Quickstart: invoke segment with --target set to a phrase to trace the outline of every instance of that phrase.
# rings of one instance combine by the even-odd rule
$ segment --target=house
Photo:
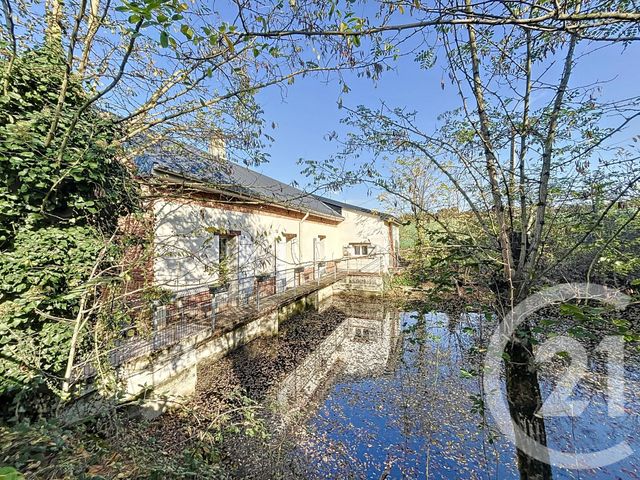
[[[210,155],[194,152],[171,155],[160,152],[139,157],[136,162],[141,172],[150,179],[153,202],[154,245],[153,280],[155,285],[175,290],[203,287],[232,288],[249,296],[257,288],[267,293],[275,293],[340,270],[357,268],[377,272],[396,266],[399,241],[399,223],[394,217],[353,205],[310,194],[233,162],[213,161]]]

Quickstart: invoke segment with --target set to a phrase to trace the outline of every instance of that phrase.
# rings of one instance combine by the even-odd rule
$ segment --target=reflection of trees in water
[[[547,437],[544,419],[536,414],[542,405],[542,398],[537,369],[534,362],[533,346],[530,340],[531,332],[528,327],[519,332],[518,340],[509,342],[506,349],[508,356],[505,360],[505,371],[507,400],[512,421],[520,429],[516,431],[517,458],[521,479],[542,480],[552,478],[552,472],[548,457],[546,462],[540,461],[529,456],[521,450],[530,438],[542,445],[547,446]],[[522,437],[519,431],[525,432],[526,436]]]
[[[329,304],[327,314],[339,311],[345,320],[314,344],[317,348],[307,353],[281,384],[275,385],[270,391],[271,398],[279,397],[289,418],[278,444],[279,459],[270,459],[269,469],[284,478],[351,477],[459,478],[551,479],[552,469],[544,463],[529,459],[507,442],[498,432],[489,412],[483,409],[483,359],[487,338],[492,332],[497,318],[468,312],[434,313],[427,310],[401,314],[380,303],[350,300]],[[573,423],[546,420],[546,425],[535,414],[540,407],[542,394],[552,387],[546,374],[532,368],[530,346],[511,344],[508,350],[511,360],[506,372],[504,385],[511,414],[515,422],[544,445],[550,437],[556,447],[564,438],[575,446],[575,437],[571,439]],[[272,447],[260,453],[257,465],[263,474]],[[590,426],[583,425],[583,437],[594,433]],[[562,442],[565,452],[572,447]]]
[[[510,342],[506,348],[505,365],[505,387],[510,414],[513,422],[531,437],[542,445],[547,445],[547,441],[544,420],[535,414],[542,404],[541,390],[533,356],[533,346],[530,341],[531,332],[527,329],[519,334],[518,341]],[[474,372],[477,378],[480,404],[478,409],[482,417],[482,428],[491,429],[484,406],[484,388],[483,355],[477,355],[477,347],[483,348],[492,332],[491,325],[496,317],[488,313],[484,315],[463,313],[458,316],[450,315],[449,319],[456,318],[470,326],[473,325],[474,346],[465,351],[469,364],[477,366]],[[528,457],[521,449],[516,449],[517,464],[521,479],[552,479],[550,464]],[[449,331],[460,340],[460,328],[458,324],[454,327],[449,322]],[[516,436],[516,444],[522,446],[527,439]],[[464,351],[464,344],[460,341],[460,348]]]
[[[382,476],[416,478],[459,478],[543,479],[551,477],[551,468],[520,455],[497,431],[489,412],[482,409],[484,348],[496,321],[495,316],[458,311],[437,314],[426,310],[402,314],[379,301],[334,298],[331,302],[321,305],[321,313],[309,313],[283,328],[278,339],[262,339],[274,348],[242,363],[252,380],[270,365],[279,367],[281,374],[265,390],[259,389],[269,400],[280,399],[288,419],[277,423],[274,437],[265,445],[243,439],[230,450],[234,456],[251,465],[237,471],[242,476],[292,478],[340,477],[365,478]],[[563,436],[575,446],[575,439],[567,439],[573,425],[547,419],[546,426],[535,414],[541,403],[541,396],[550,386],[546,371],[528,370],[530,351],[519,352],[512,344],[509,351],[513,363],[506,372],[505,388],[512,417],[544,445],[547,435],[557,447]],[[590,426],[582,424],[582,436],[592,434]],[[600,382],[596,387],[605,388],[607,384]]]
[[[310,468],[319,449],[312,448],[303,425],[315,411],[314,405],[328,393],[331,387],[341,380],[352,380],[384,375],[395,370],[394,363],[398,361],[400,330],[399,311],[386,309],[379,301],[357,298],[348,298],[334,297],[318,306],[321,314],[313,313],[307,315],[322,323],[324,314],[334,317],[347,318],[325,335],[313,342],[314,348],[279,382],[269,389],[266,396],[268,401],[280,400],[280,406],[276,405],[278,415],[270,419],[276,422],[272,438],[265,443],[245,438],[237,439],[233,446],[234,474],[240,478],[311,478]],[[334,444],[333,459],[339,462],[343,471],[355,471],[358,467],[349,453],[350,446]],[[279,349],[287,350],[282,344],[288,339],[279,337]],[[367,314],[370,318],[361,318],[354,316]],[[308,333],[313,336],[313,328]],[[299,453],[308,447],[304,454]],[[285,421],[281,421],[284,413]]]
[[[393,465],[401,465],[402,474],[423,476],[440,460],[434,457],[448,456],[461,464],[469,460],[466,456],[472,455],[477,468],[491,471],[496,462],[506,461],[495,444],[484,411],[481,423],[477,423],[477,413],[469,403],[469,389],[460,388],[460,367],[464,366],[476,372],[474,391],[482,397],[481,355],[475,349],[484,342],[482,327],[483,318],[477,314],[461,313],[448,315],[422,311],[411,314],[412,319],[403,331],[405,338],[401,342],[400,317],[383,308],[376,310],[362,303],[350,309],[348,305],[341,306],[347,316],[355,312],[375,318],[347,318],[302,365],[289,375],[279,390],[278,400],[291,412],[291,406],[302,407],[317,392],[328,393],[327,377],[333,383],[349,378],[373,378],[395,370],[393,378],[387,378],[393,385],[372,393],[370,399],[363,398],[363,391],[342,388],[340,392],[348,403],[379,402],[396,413],[387,421],[400,432],[401,438],[381,461],[382,475],[388,474]],[[527,356],[529,351],[512,344],[510,348],[512,363],[507,370],[506,378],[508,401],[514,420],[542,444],[547,444],[543,420],[535,415],[541,403],[541,395],[536,372]],[[353,448],[358,446],[329,440],[325,437],[312,439],[306,448],[324,450],[325,455],[329,452],[341,460],[334,462],[345,468],[358,468]],[[551,479],[551,469],[547,464],[531,459],[518,451],[518,468],[522,479]],[[331,418],[327,418],[322,427],[353,440],[354,432],[340,431],[341,426],[330,426]],[[379,440],[370,432],[355,433],[358,442],[369,443]],[[424,460],[415,459],[416,438],[422,438]],[[477,329],[474,339],[460,333],[472,325]],[[422,460],[426,471],[414,470]],[[478,447],[468,448],[469,443],[476,443]],[[340,417],[347,416],[343,413],[331,412]],[[403,363],[398,369],[398,357]],[[338,424],[347,418],[338,418]],[[469,427],[478,427],[474,432]]]
[[[527,329],[519,334],[518,341],[508,343],[505,359],[505,382],[507,398],[512,421],[533,439],[542,445],[547,445],[547,437],[543,418],[536,415],[542,403],[541,389],[533,356],[533,346],[530,341],[531,332]],[[473,373],[477,379],[478,397],[478,410],[482,417],[481,427],[490,430],[491,426],[484,407],[484,373],[482,368],[483,356],[478,354],[478,347],[480,352],[488,340],[487,336],[492,333],[490,328],[485,332],[486,327],[491,325],[495,319],[492,314],[480,315],[482,314],[464,312],[459,314],[449,314],[447,326],[449,335],[456,339],[459,351],[469,365],[475,366]],[[551,467],[547,462],[541,462],[526,455],[521,449],[517,448],[517,464],[521,479],[552,479]],[[468,329],[474,338],[472,345],[465,345],[460,333],[460,329]],[[528,439],[516,436],[517,445],[522,446]],[[483,447],[486,456],[487,445],[483,436]]]
[[[468,478],[496,470],[496,463],[502,462],[500,478],[513,478],[513,454],[500,458],[500,453],[493,447],[486,448],[486,432],[477,427],[478,416],[472,411],[467,385],[461,385],[460,370],[462,363],[468,359],[467,351],[474,345],[466,336],[460,334],[460,328],[478,319],[460,316],[455,322],[455,333],[450,332],[451,323],[447,315],[423,312],[405,315],[402,346],[399,350],[401,361],[387,363],[387,375],[380,377],[381,368],[377,369],[378,377],[371,381],[339,383],[332,391],[324,408],[315,416],[300,448],[305,456],[314,460],[310,462],[313,473],[320,476],[330,472],[335,478],[337,470],[350,474],[355,478],[385,475],[394,477],[400,474],[412,478],[424,478],[432,467],[430,478],[440,478],[447,469]],[[361,372],[364,378],[371,379],[373,375]],[[388,373],[389,365],[393,365],[394,371]]]
[[[400,327],[398,310],[387,310],[382,303],[373,299],[333,297],[319,305],[319,312],[310,312],[283,323],[280,333],[276,338],[259,338],[199,372],[199,376],[210,378],[209,387],[220,385],[219,379],[227,375],[254,400],[264,401],[269,405],[280,397],[293,403],[277,410],[287,412],[292,420],[303,421],[302,415],[296,415],[297,407],[305,406],[304,415],[312,414],[313,397],[320,397],[339,379],[350,379],[381,375],[394,370],[393,363],[397,361]],[[304,461],[292,459],[284,452],[290,452],[300,439],[291,433],[296,426],[277,422],[273,437],[265,443],[259,439],[238,435],[225,437],[225,450],[228,454],[227,464],[237,477],[266,478],[306,478]],[[216,394],[204,386],[201,395]],[[269,422],[279,419],[267,414]],[[371,318],[355,318],[366,313]],[[288,383],[289,391],[283,393]]]
[[[412,338],[408,341],[407,368],[400,374],[407,385],[420,385],[417,389],[405,389],[409,397],[405,403],[414,406],[414,410],[407,413],[408,421],[413,422],[414,430],[413,434],[422,436],[425,440],[425,473],[434,470],[431,479],[443,474],[441,459],[454,460],[466,475],[476,475],[484,471],[490,477],[495,466],[501,462],[500,453],[495,446],[487,440],[489,432],[483,429],[470,402],[470,393],[475,392],[482,393],[480,378],[475,388],[471,384],[474,380],[461,381],[462,367],[471,372],[478,358],[470,353],[477,344],[469,337],[461,334],[461,329],[477,324],[477,314],[425,312],[418,314]],[[413,348],[415,355],[410,355]]]
[[[545,331],[533,333],[526,325],[519,334],[520,343],[512,342],[506,347],[510,362],[505,361],[505,370],[507,398],[512,421],[526,432],[530,438],[543,445],[553,444],[554,448],[565,452],[578,451],[595,451],[613,445],[620,439],[627,441],[634,437],[637,430],[633,425],[634,414],[630,417],[616,419],[609,417],[607,411],[608,355],[597,350],[600,343],[608,335],[619,335],[619,313],[593,308],[594,317],[580,320],[568,315],[562,316],[560,308],[554,305],[529,316],[529,321],[533,326],[545,322]],[[588,353],[587,371],[571,391],[572,400],[584,401],[589,406],[581,415],[574,417],[543,418],[535,414],[543,404],[543,399],[555,387],[561,376],[565,375],[566,369],[575,359],[571,357],[557,357],[550,362],[542,365],[534,361],[535,348],[531,339],[535,339],[537,348],[552,335],[577,338]],[[546,463],[537,461],[518,451],[518,463],[522,479],[550,479],[555,469]],[[627,393],[627,408],[631,413],[638,404],[631,399],[637,398],[637,384],[632,380],[639,375],[638,360],[636,353],[629,350],[625,354],[625,377]],[[597,471],[588,471],[589,478],[626,478],[626,472],[638,470],[633,459],[630,467],[616,465]],[[528,439],[515,437],[518,444],[525,444]],[[569,411],[571,406],[567,403],[566,407]],[[578,471],[575,478],[581,478]]]

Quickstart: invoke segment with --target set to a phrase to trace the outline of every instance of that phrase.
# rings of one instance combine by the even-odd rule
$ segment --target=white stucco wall
[[[233,263],[234,276],[238,268],[243,276],[274,272],[274,254],[277,254],[278,270],[292,268],[299,264],[310,263],[316,260],[328,260],[342,258],[345,252],[353,254],[347,247],[352,243],[370,243],[374,254],[390,252],[388,224],[375,215],[343,209],[344,220],[336,225],[318,222],[308,218],[304,221],[256,210],[248,212],[159,199],[154,205],[155,225],[155,248],[154,277],[157,285],[172,288],[182,288],[212,284],[218,279],[218,234],[219,230],[240,231],[241,235],[235,238],[237,255]],[[314,254],[314,239],[324,236],[323,248],[317,248]],[[293,241],[286,242],[285,235],[296,236]],[[384,260],[384,269],[389,265],[388,254]]]
[[[392,264],[390,254],[393,249],[390,243],[389,224],[376,215],[354,210],[343,208],[342,214],[345,219],[339,226],[342,242],[345,246],[354,243],[369,243],[373,248],[372,254],[384,254],[383,259],[383,267],[385,270]],[[399,230],[397,225],[391,223],[392,235],[397,237],[399,245]],[[353,248],[349,247],[349,253],[353,256]]]

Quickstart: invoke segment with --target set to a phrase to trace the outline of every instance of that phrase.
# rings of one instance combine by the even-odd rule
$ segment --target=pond
[[[483,364],[485,340],[491,333],[492,318],[480,314],[407,311],[378,302],[336,298],[322,310],[333,313],[330,328],[320,329],[312,321],[308,337],[303,327],[297,326],[297,336],[314,338],[311,346],[261,390],[260,400],[273,407],[278,413],[270,417],[272,437],[266,449],[244,442],[233,451],[239,456],[254,456],[254,462],[246,461],[237,471],[244,476],[292,478],[372,478],[495,479],[535,478],[536,470],[527,471],[528,465],[518,466],[515,447],[499,429],[491,413],[485,408]],[[585,479],[640,478],[639,401],[637,388],[640,370],[635,359],[625,362],[625,409],[610,417],[600,361],[590,359],[587,371],[567,401],[584,400],[588,402],[580,416],[544,417],[542,425],[548,446],[563,452],[593,452],[625,442],[632,454],[614,464],[585,470],[553,467],[543,475],[559,479]],[[541,397],[547,399],[567,365],[552,361],[539,371]],[[313,316],[315,323],[322,320],[322,312]],[[287,341],[286,325],[280,343]],[[251,355],[252,361],[259,361],[259,356]],[[335,312],[342,313],[336,321]]]

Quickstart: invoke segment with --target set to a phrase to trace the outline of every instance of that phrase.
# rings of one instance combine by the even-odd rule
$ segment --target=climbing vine
[[[47,136],[53,123],[61,130],[72,121],[73,114],[89,95],[79,79],[71,77],[61,109],[56,108],[65,67],[62,59],[55,49],[43,48],[26,52],[14,61],[5,94],[0,97],[0,395],[7,410],[1,413],[18,413],[43,392],[52,393],[60,388],[73,330],[81,299],[87,295],[87,280],[96,270],[96,262],[116,262],[117,252],[108,246],[119,217],[136,209],[138,194],[130,174],[118,160],[118,131],[111,116],[96,109],[88,109],[77,123],[65,146],[58,134],[48,143]]]

